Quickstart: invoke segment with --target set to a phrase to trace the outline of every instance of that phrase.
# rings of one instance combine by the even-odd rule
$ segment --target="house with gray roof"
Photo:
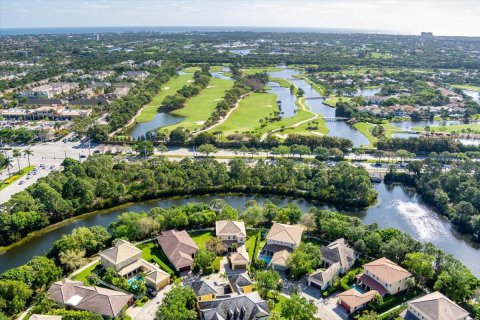
[[[253,292],[248,294],[230,297],[225,299],[220,299],[203,302],[199,302],[199,309],[200,319],[205,320],[225,320],[229,319],[250,320],[265,320],[269,318],[270,314],[269,308],[266,302],[261,298],[257,292]]]
[[[322,259],[327,267],[337,263],[339,264],[338,273],[346,273],[353,265],[356,261],[359,255],[354,249],[349,246],[347,242],[343,237],[334,241],[326,246],[321,246]]]
[[[403,315],[404,319],[409,320],[464,320],[471,319],[468,312],[439,292],[437,291],[407,302],[407,309]]]
[[[245,294],[249,293],[253,291],[253,283],[252,281],[246,272],[245,273],[239,274],[232,274],[228,276],[228,280],[230,284],[231,291],[240,294]]]
[[[62,307],[88,311],[109,317],[117,317],[126,306],[132,302],[133,295],[96,286],[95,287],[85,286],[83,282],[70,280],[71,279],[63,279],[63,280],[53,283],[47,292],[47,296],[58,303]]]

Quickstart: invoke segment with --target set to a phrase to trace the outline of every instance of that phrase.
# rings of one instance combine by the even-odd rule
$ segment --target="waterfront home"
[[[64,279],[63,280],[53,283],[47,293],[47,297],[55,301],[63,308],[69,308],[93,312],[108,317],[117,317],[132,301],[132,295],[121,292],[100,287],[96,287],[85,286],[83,282]]]
[[[229,251],[236,251],[232,246],[237,246],[237,247],[246,242],[247,236],[244,222],[242,221],[221,220],[216,222],[215,227],[216,236],[221,239],[221,240]]]
[[[274,223],[267,234],[266,240],[266,244],[260,253],[264,260],[273,268],[279,270],[285,270],[288,256],[295,248],[297,248],[301,241],[304,229],[302,227],[278,223]]]
[[[404,319],[409,320],[464,320],[471,319],[468,312],[449,299],[439,292],[437,291],[407,302],[407,310],[402,315]]]
[[[384,257],[369,263],[365,264],[363,273],[357,275],[357,284],[365,290],[375,290],[382,296],[389,294],[393,295],[401,292],[407,289],[407,280],[412,276],[411,273],[406,270],[385,257]]]
[[[269,308],[266,302],[261,298],[257,292],[253,292],[243,295],[234,296],[227,298],[208,301],[203,301],[199,302],[199,310],[200,319],[205,320],[236,319],[249,320],[265,320],[269,318],[270,314]]]
[[[339,273],[346,273],[354,264],[359,257],[359,253],[349,246],[347,242],[343,237],[334,241],[326,246],[321,246],[322,259],[326,267],[339,263]]]
[[[249,293],[253,291],[253,283],[252,281],[246,272],[244,272],[246,273],[229,275],[228,278],[230,285],[231,290],[232,292],[236,292],[239,294],[245,294]]]
[[[166,286],[170,281],[170,275],[156,266],[142,259],[142,251],[132,244],[124,240],[118,240],[114,246],[100,253],[101,265],[105,268],[112,268],[122,277],[131,278],[139,274],[145,275],[143,279],[144,279],[146,285],[156,290],[158,290]]]
[[[350,313],[353,313],[366,307],[367,303],[373,299],[376,294],[379,294],[374,290],[366,292],[361,292],[356,289],[357,288],[353,288],[349,290],[341,293],[337,295],[338,300],[339,299],[338,303]]]
[[[195,254],[199,248],[197,245],[185,230],[181,231],[172,230],[168,230],[163,232],[157,237],[157,241],[176,271],[188,271],[193,269],[194,259]]]

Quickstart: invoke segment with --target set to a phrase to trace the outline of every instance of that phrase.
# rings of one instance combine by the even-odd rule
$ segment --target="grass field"
[[[369,53],[372,58],[377,59],[389,59],[393,57],[390,53],[382,53],[376,52],[372,52],[370,53]]]
[[[200,67],[196,66],[192,66],[194,67],[188,67],[183,69],[182,71],[186,73],[193,73],[198,70],[200,70]],[[210,66],[210,72],[220,72],[223,68],[223,66]]]
[[[194,242],[200,247],[198,248],[205,248],[205,242],[214,237],[214,235],[213,231],[200,231],[198,232],[190,232],[189,234]]]
[[[2,182],[0,182],[0,190],[2,190],[23,177],[33,170],[36,167],[32,165],[33,166],[26,167],[14,173],[13,174],[12,176],[6,179]]]
[[[171,275],[175,275],[175,272],[170,263],[167,257],[163,251],[158,245],[155,241],[144,243],[138,246],[142,251],[142,258],[149,262],[153,262],[158,264],[161,269],[165,271]]]
[[[100,265],[100,264],[99,260],[98,262],[85,269],[81,272],[72,277],[72,280],[81,281],[88,285],[89,283],[87,279],[87,278],[92,272],[92,271]]]
[[[329,96],[328,98],[324,100],[324,104],[325,104],[332,107],[336,107],[336,103],[340,101],[340,100],[345,101],[350,101],[351,99],[350,97],[336,96]]]
[[[183,121],[177,124],[161,128],[161,130],[166,129],[170,131],[178,127],[183,127],[190,130],[201,129],[204,121],[205,121],[210,117],[216,106],[219,100],[223,98],[225,91],[233,87],[233,81],[231,80],[212,78],[208,87],[204,89],[196,96],[189,99],[183,108],[171,112],[171,114],[185,118]]]
[[[267,126],[256,131],[261,133],[265,133],[280,128],[285,127],[286,129],[282,131],[278,131],[279,135],[289,134],[291,133],[312,135],[311,131],[306,130],[307,124],[303,124],[297,127],[291,128],[286,128],[296,124],[296,123],[310,119],[316,115],[310,111],[308,105],[305,104],[305,98],[300,98],[296,103],[298,107],[296,113],[293,117],[281,119],[280,121],[272,122],[267,124]],[[323,134],[328,133],[328,128],[326,128],[324,120],[319,117],[315,120],[319,122],[319,128],[317,131]]]
[[[285,79],[281,78],[270,78],[270,81],[278,83],[281,86],[287,88],[291,88],[289,87],[293,84],[291,82]]]
[[[374,137],[370,131],[370,130],[377,125],[365,122],[359,122],[353,125],[353,126],[364,135],[368,139],[370,143],[369,147],[373,147],[374,143],[378,142],[378,138]],[[385,136],[389,138],[390,137],[391,137],[393,133],[401,131],[399,128],[392,126],[389,124],[382,124],[385,130]]]
[[[238,108],[234,110],[224,123],[214,128],[215,131],[222,131],[225,136],[237,132],[242,133],[248,131],[253,131],[256,129],[260,128],[260,124],[259,120],[265,118],[278,109],[276,102],[277,95],[269,93],[252,93],[247,97],[240,101]]]
[[[253,68],[250,68],[242,69],[243,73],[246,74],[251,74],[264,72],[271,72],[280,71],[284,70],[284,69],[277,67],[257,67]]]
[[[151,121],[158,112],[158,108],[162,103],[166,96],[175,94],[177,90],[184,86],[188,84],[188,81],[192,79],[192,74],[186,74],[188,75],[183,75],[173,78],[162,86],[162,91],[153,98],[151,102],[144,107],[142,111],[136,119],[136,122],[140,123],[145,122]]]
[[[476,123],[478,124],[464,124],[458,125],[438,126],[431,126],[430,129],[431,131],[440,132],[454,132],[454,131],[458,133],[462,131],[460,130],[465,130],[470,129],[473,131],[480,131],[480,124]],[[415,131],[423,131],[426,129],[423,127],[416,127],[412,128]]]
[[[466,90],[476,91],[480,92],[480,86],[470,85],[454,84],[450,85],[455,88]]]
[[[304,75],[297,75],[296,77],[304,80],[313,87],[314,90],[318,93],[323,96],[325,96],[325,91],[324,87],[321,86],[313,82]]]

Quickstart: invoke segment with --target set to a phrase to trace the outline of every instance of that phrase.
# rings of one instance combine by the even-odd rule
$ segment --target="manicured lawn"
[[[269,116],[269,115],[278,110],[276,102],[277,95],[269,93],[251,93],[250,95],[240,101],[238,108],[234,110],[224,123],[214,128],[215,131],[222,131],[225,136],[237,132],[241,133],[249,131],[253,131],[258,128],[260,128],[260,124],[259,120]]]
[[[259,232],[258,231],[250,230],[251,231],[247,231],[247,234],[248,238],[245,244],[245,246],[247,250],[249,255],[250,261],[254,261],[253,260],[261,250],[266,242],[265,240],[261,240],[261,236]],[[257,247],[255,247],[255,243],[258,239]]]
[[[282,119],[279,121],[268,123],[267,126],[256,131],[262,133],[269,132],[276,129],[284,127],[286,128],[284,131],[280,131],[277,133],[281,135],[288,133],[299,133],[303,132],[305,134],[311,133],[306,130],[307,124],[303,124],[292,128],[287,128],[289,127],[294,125],[299,122],[307,120],[313,117],[316,113],[311,112],[305,102],[305,98],[300,98],[302,99],[297,99],[296,103],[298,107],[296,114],[292,117]],[[322,133],[328,133],[328,129],[326,128],[325,123],[320,117],[314,120],[319,121],[319,129],[315,131]]]
[[[351,100],[351,98],[350,97],[338,96],[329,96],[328,98],[324,100],[324,104],[325,104],[332,107],[336,107],[337,102],[341,101],[345,101],[347,102]]]
[[[223,98],[225,91],[231,89],[234,82],[231,80],[212,78],[208,87],[202,90],[197,96],[193,97],[186,102],[183,108],[173,111],[172,114],[186,118],[180,123],[162,128],[161,130],[166,129],[170,131],[178,127],[183,127],[191,130],[203,128],[203,123],[210,117],[216,106],[219,100]]]
[[[182,70],[184,72],[189,73],[193,73],[198,70],[200,70],[200,67],[195,66],[193,67],[188,67]],[[210,72],[220,72],[223,68],[223,66],[210,66]]]
[[[304,75],[296,75],[295,77],[297,78],[304,79],[307,83],[311,85],[316,92],[323,96],[325,96],[325,88],[322,86],[315,83],[309,79]]]
[[[173,78],[162,86],[162,91],[155,96],[150,103],[146,105],[140,114],[135,121],[139,123],[151,121],[158,112],[158,109],[161,104],[166,96],[175,94],[177,90],[178,90],[185,85],[187,85],[189,80],[193,78],[191,74],[183,75]]]
[[[290,81],[282,78],[270,78],[270,81],[278,83],[281,86],[287,88],[291,88],[289,87],[293,84]]]
[[[383,53],[375,52],[371,52],[370,54],[372,58],[377,59],[388,59],[392,58],[392,55],[389,53]]]
[[[214,237],[214,232],[212,231],[200,231],[198,232],[189,232],[189,234],[192,238],[195,243],[200,247],[198,248],[205,248],[205,242]]]
[[[163,251],[155,241],[142,244],[138,246],[142,251],[142,258],[149,262],[153,262],[159,264],[160,268],[168,273],[173,276],[175,272],[169,261],[167,257]]]
[[[23,177],[33,170],[36,167],[32,165],[33,166],[26,167],[16,172],[10,177],[4,180],[4,182],[0,182],[0,190],[2,190]]]
[[[431,131],[440,132],[455,132],[459,133],[463,130],[471,129],[473,131],[480,131],[480,124],[462,124],[460,125],[437,126],[432,126],[430,127]],[[416,131],[424,131],[426,127],[414,127],[413,130]]]
[[[459,84],[452,84],[451,86],[455,88],[466,90],[476,91],[480,92],[480,86],[473,85]]]
[[[94,270],[98,267],[100,266],[100,262],[98,262],[85,269],[81,272],[72,277],[72,280],[81,281],[85,283],[85,284],[89,284],[87,280],[87,278],[92,272]]]
[[[364,135],[368,139],[370,143],[369,147],[372,147],[374,143],[378,141],[378,138],[374,137],[370,131],[370,130],[377,125],[365,122],[359,122],[353,125],[353,126]],[[393,133],[401,131],[400,129],[389,124],[382,124],[385,130],[385,135],[388,139],[389,138],[391,137]]]
[[[243,73],[246,74],[251,74],[264,72],[270,72],[281,71],[284,69],[277,67],[256,67],[254,68],[250,68],[242,69]]]

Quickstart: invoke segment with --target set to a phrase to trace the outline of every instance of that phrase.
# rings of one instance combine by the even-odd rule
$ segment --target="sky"
[[[326,28],[340,28],[366,30],[375,30],[386,33],[417,34],[423,31],[430,31],[437,35],[480,36],[480,0],[87,0],[0,0],[0,28],[86,27],[125,26],[216,26]]]

